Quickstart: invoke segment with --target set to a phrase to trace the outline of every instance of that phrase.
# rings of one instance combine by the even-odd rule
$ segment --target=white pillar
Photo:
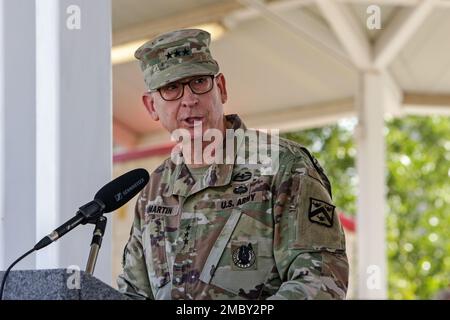
[[[33,247],[36,238],[35,225],[36,221],[35,210],[36,206],[35,183],[35,9],[33,1],[23,0],[12,1],[0,0],[0,269],[3,270],[21,255]],[[18,264],[16,268],[26,269],[35,268],[35,256],[31,255]]]
[[[111,179],[112,171],[112,124],[110,51],[111,47],[111,13],[110,0],[36,0],[37,98],[37,130],[36,134],[37,154],[37,238],[40,238],[73,216],[80,206],[91,200],[98,189]],[[85,269],[93,229],[93,225],[85,225],[77,228],[50,246],[37,253],[37,268],[63,268],[73,265],[79,266],[81,270]],[[104,238],[94,275],[107,283],[111,283],[111,218],[108,214],[107,232]]]
[[[385,188],[385,157],[384,116],[385,87],[381,74],[367,72],[361,74],[359,89],[357,94],[358,114],[359,119],[356,132],[357,152],[357,169],[359,181],[357,207],[357,227],[358,299],[387,299],[386,278],[387,274],[386,263],[385,210],[386,203]]]

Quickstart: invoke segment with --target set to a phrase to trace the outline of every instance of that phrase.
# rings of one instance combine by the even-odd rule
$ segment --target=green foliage
[[[394,119],[386,123],[387,183],[388,187],[387,238],[389,299],[429,299],[434,297],[438,291],[447,288],[450,284],[450,241],[449,237],[450,213],[450,119],[446,117],[427,117],[410,116],[402,118]],[[355,146],[353,138],[354,121],[346,120],[336,125],[281,135],[300,143],[307,147],[317,158],[326,171],[333,186],[333,197],[338,209],[349,215],[354,215],[356,211],[356,201],[357,179],[355,165]]]
[[[354,216],[356,213],[356,190],[357,178],[355,164],[355,159],[356,151],[353,138],[353,129],[355,124],[355,120],[345,120],[336,125],[282,134],[281,137],[298,142],[306,147],[318,160],[321,165],[324,169],[331,183],[333,191],[333,199],[338,209],[343,211],[348,215]]]

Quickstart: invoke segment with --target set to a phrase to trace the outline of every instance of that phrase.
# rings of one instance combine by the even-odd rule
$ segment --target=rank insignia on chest
[[[335,206],[321,200],[310,198],[310,203],[308,215],[310,221],[327,227],[332,227],[333,225]]]

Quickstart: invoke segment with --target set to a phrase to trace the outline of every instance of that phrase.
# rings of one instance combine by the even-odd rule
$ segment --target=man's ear
[[[145,107],[154,121],[158,121],[159,119],[159,117],[157,113],[155,108],[155,104],[153,96],[149,92],[145,92],[142,97],[142,100]]]
[[[226,103],[227,99],[227,94],[226,81],[224,76],[221,72],[217,77],[217,85],[219,89],[221,96],[221,100],[222,104]]]

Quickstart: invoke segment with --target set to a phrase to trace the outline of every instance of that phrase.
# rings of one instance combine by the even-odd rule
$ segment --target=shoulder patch
[[[335,206],[328,203],[324,201],[313,198],[310,198],[310,201],[308,215],[309,220],[313,223],[316,223],[328,227],[332,227],[333,225]]]

